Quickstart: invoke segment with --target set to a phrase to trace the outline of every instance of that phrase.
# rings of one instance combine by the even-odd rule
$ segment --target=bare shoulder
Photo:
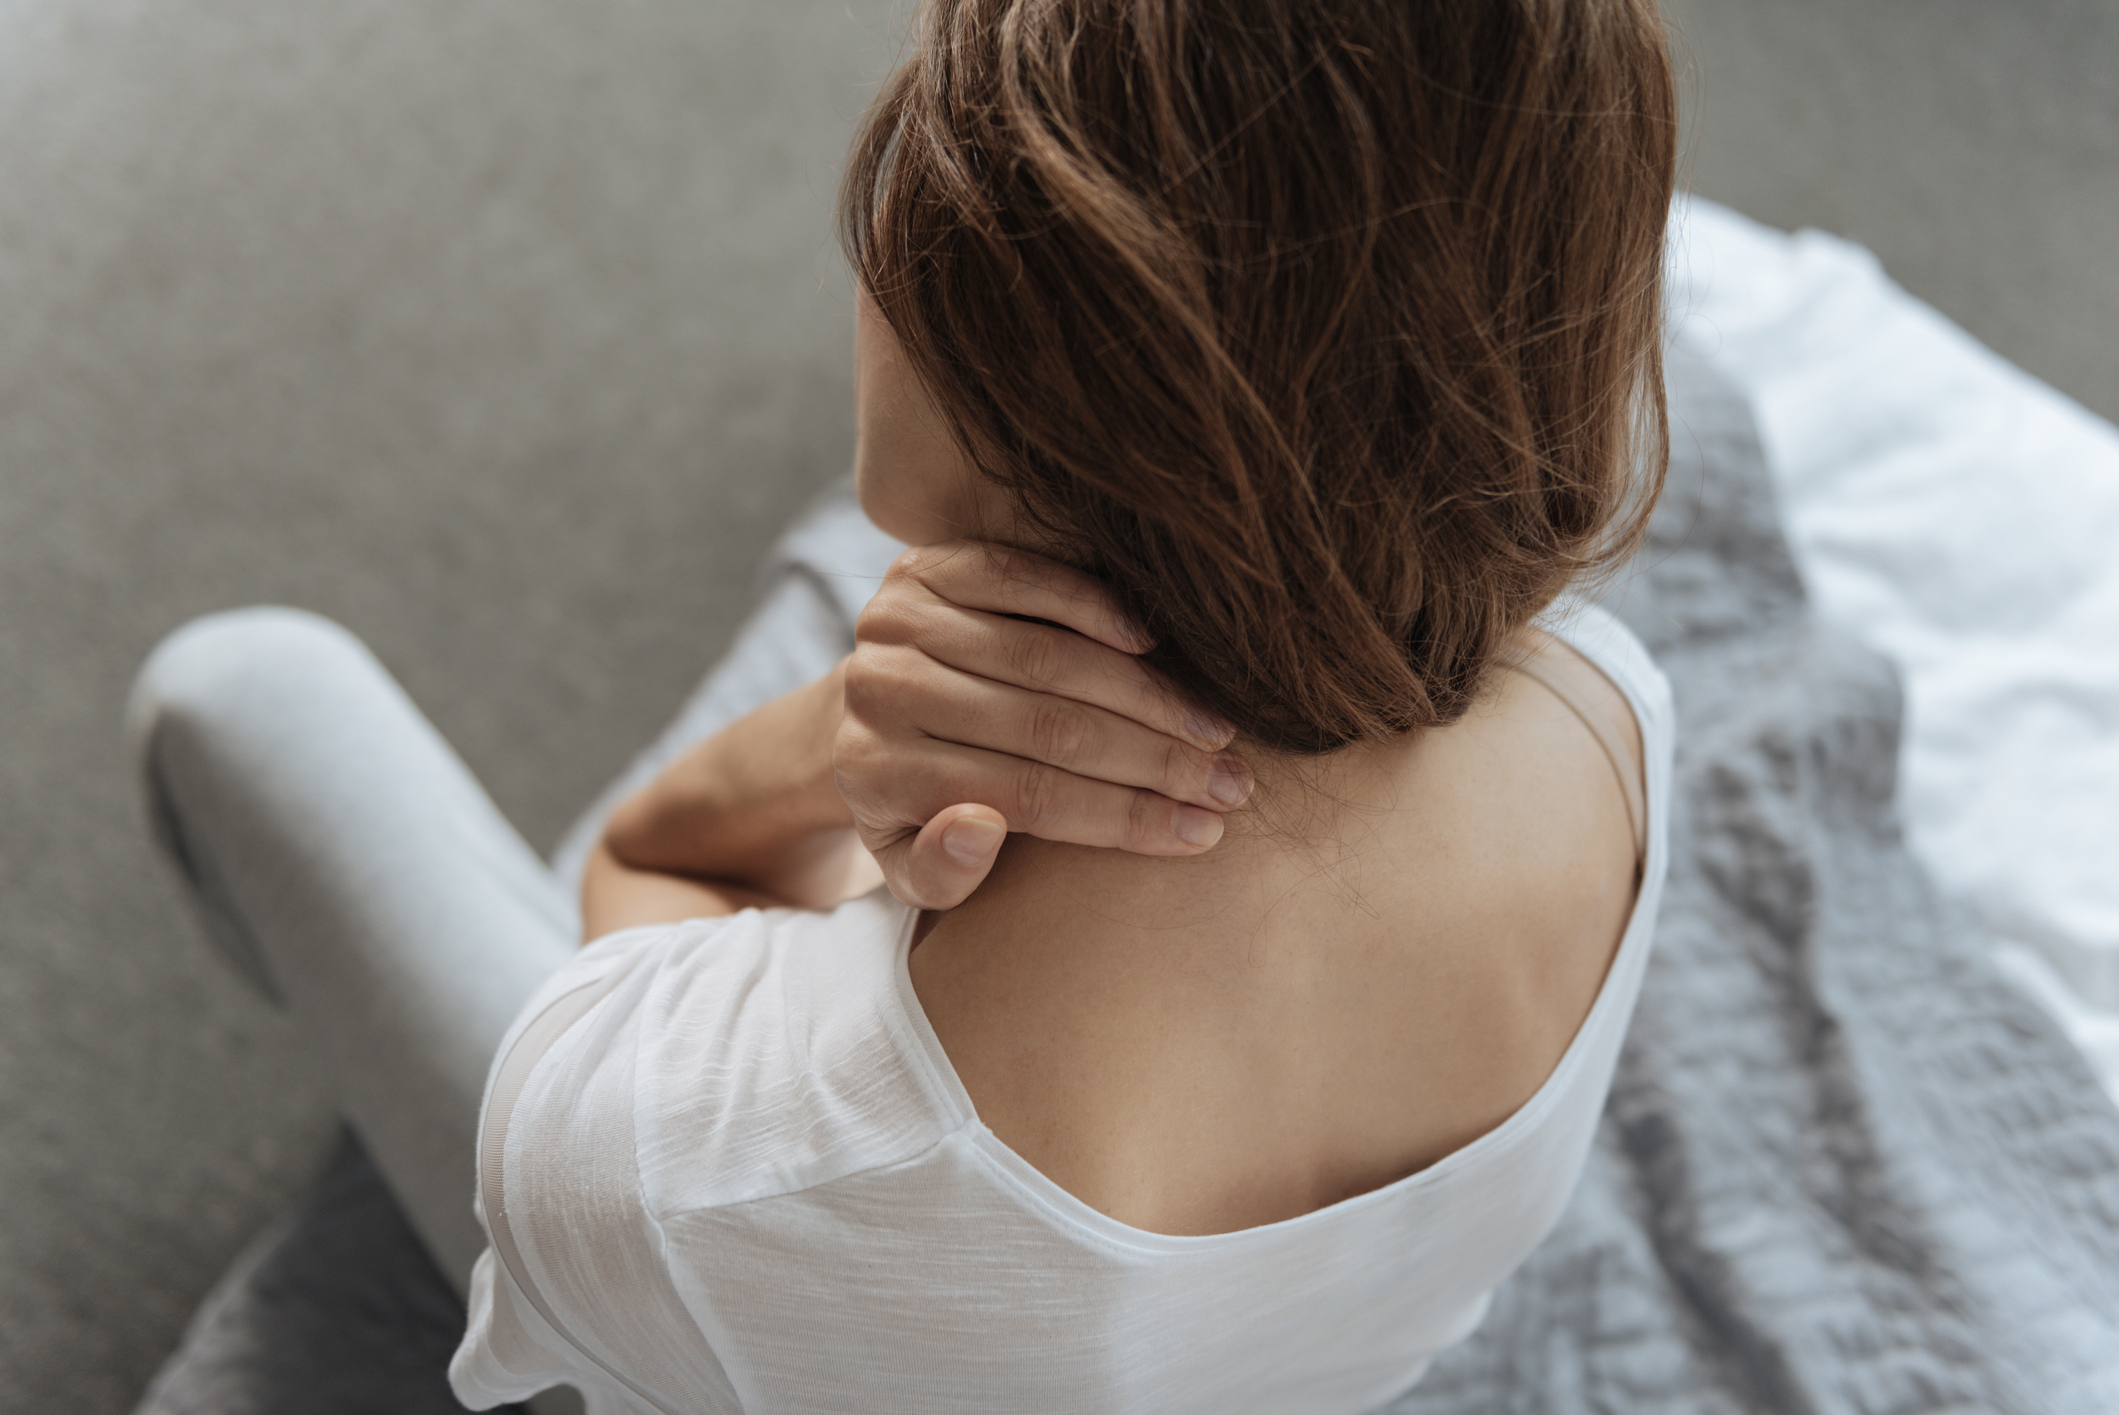
[[[1553,635],[1531,630],[1433,765],[1437,805],[1454,822],[1454,850],[1420,886],[1444,904],[1456,927],[1490,937],[1485,960],[1500,974],[1513,976],[1541,1042],[1526,1050],[1527,1070],[1542,1079],[1593,1004],[1633,909],[1646,833],[1643,732],[1623,692],[1585,657]]]
[[[1346,763],[1324,793],[1344,808],[1330,840],[1235,832],[1206,857],[1160,861],[1013,838],[987,887],[941,921],[913,955],[914,988],[988,1128],[1047,1176],[1093,1206],[1144,1229],[1213,1233],[1294,1216],[1420,1170],[1501,1123],[1543,1085],[1592,1008],[1632,910],[1637,878],[1633,823],[1605,735],[1639,772],[1640,730],[1620,693],[1581,655],[1544,635],[1531,641],[1544,673],[1500,672],[1475,710],[1453,726]],[[1600,735],[1576,703],[1612,714]]]
[[[1641,726],[1624,691],[1589,658],[1560,637],[1534,627],[1524,630],[1513,652],[1502,656],[1501,671],[1529,678],[1578,716],[1605,750],[1618,774],[1641,784],[1645,773],[1645,754]]]

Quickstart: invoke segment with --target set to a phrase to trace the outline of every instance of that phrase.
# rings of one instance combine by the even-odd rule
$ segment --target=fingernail
[[[1207,790],[1210,796],[1225,806],[1234,807],[1245,801],[1253,788],[1253,778],[1248,766],[1240,756],[1230,752],[1220,752],[1213,759]]]
[[[1185,715],[1185,727],[1188,734],[1203,745],[1213,748],[1225,747],[1235,736],[1235,729],[1216,717],[1196,708],[1187,708]]]
[[[1172,812],[1172,830],[1180,839],[1193,846],[1205,848],[1217,843],[1223,832],[1222,820],[1216,813],[1197,807],[1179,806]]]
[[[944,831],[941,841],[944,850],[953,860],[966,865],[984,864],[995,854],[1006,834],[1005,829],[991,821],[976,817],[965,817],[952,822]]]

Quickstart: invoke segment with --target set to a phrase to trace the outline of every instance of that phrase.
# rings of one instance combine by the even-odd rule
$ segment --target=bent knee
[[[258,606],[203,615],[172,631],[152,650],[136,676],[126,708],[126,737],[136,767],[145,767],[158,741],[174,727],[208,735],[223,727],[243,730],[293,694],[329,693],[332,680],[372,669],[373,657],[357,637],[334,621],[308,611],[278,606]]]

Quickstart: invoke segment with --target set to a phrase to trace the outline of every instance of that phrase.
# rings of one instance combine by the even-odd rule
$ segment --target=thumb
[[[952,908],[970,896],[988,875],[1008,831],[1006,818],[989,806],[957,803],[940,811],[915,835],[883,851],[877,858],[891,891],[901,902],[916,908],[940,910]]]

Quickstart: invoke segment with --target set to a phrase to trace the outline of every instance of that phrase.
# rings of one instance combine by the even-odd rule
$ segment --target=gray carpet
[[[465,1305],[441,1273],[350,1130],[321,1179],[289,1216],[265,1229],[238,1258],[195,1314],[179,1351],[150,1386],[135,1415],[450,1415],[463,1409],[449,1388],[446,1371],[466,1325]],[[515,1415],[522,1407],[506,1406],[499,1415]]]
[[[883,3],[812,0],[687,5],[516,0],[152,4],[94,0],[0,9],[0,603],[0,898],[0,1408],[90,1414],[128,1410],[214,1277],[321,1167],[336,1127],[294,1038],[183,930],[149,861],[115,744],[128,675],[158,636],[199,611],[259,600],[305,604],[342,621],[376,646],[533,840],[548,840],[656,727],[732,629],[770,535],[848,456],[850,309],[827,221],[839,155],[894,42]]]

